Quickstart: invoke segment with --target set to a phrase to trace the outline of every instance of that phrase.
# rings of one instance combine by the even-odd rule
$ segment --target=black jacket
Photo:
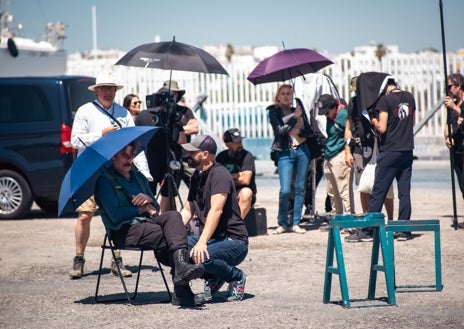
[[[288,134],[297,122],[297,120],[293,117],[286,123],[283,122],[283,112],[281,107],[276,105],[272,105],[267,108],[269,111],[269,118],[275,137],[271,149],[274,151],[285,151],[289,149],[290,143],[290,138]],[[313,131],[305,115],[303,117],[304,125],[304,129],[300,133],[300,137],[306,137],[306,142],[309,146],[309,141],[314,140],[315,138]],[[296,109],[292,107],[291,110],[293,113]]]

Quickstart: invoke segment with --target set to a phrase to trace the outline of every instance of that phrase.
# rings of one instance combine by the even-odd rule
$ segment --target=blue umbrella
[[[112,157],[127,145],[134,141],[140,143],[142,147],[138,151],[142,151],[160,127],[144,126],[135,126],[120,129],[103,136],[91,145],[86,148],[73,164],[64,177],[61,187],[58,204],[58,216],[74,211],[78,207],[94,193],[94,189],[97,178],[101,175],[101,168],[109,164]]]

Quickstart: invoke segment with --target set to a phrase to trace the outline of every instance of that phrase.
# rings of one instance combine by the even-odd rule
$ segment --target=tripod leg
[[[180,207],[183,208],[183,204],[173,175],[167,172],[164,177],[161,185],[160,192],[163,191],[161,194],[161,199],[160,203],[162,211],[173,210],[177,210],[176,197],[177,196],[179,200]]]

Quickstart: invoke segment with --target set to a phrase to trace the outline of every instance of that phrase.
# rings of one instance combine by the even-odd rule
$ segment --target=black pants
[[[452,151],[452,154],[454,162],[454,171],[455,171],[458,182],[459,187],[463,198],[464,198],[464,154],[462,153],[457,153],[454,151]]]
[[[152,219],[148,219],[145,221],[131,225],[124,225],[120,230],[112,232],[112,240],[117,248],[133,247],[158,251],[166,251],[173,252],[179,249],[187,249],[187,232],[186,228],[183,224],[180,213],[173,211],[168,211]]]

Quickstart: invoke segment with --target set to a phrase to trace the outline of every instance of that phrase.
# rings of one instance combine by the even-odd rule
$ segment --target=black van
[[[49,76],[45,77],[32,77],[0,78],[0,219],[13,219],[22,217],[29,212],[34,201],[43,210],[56,213],[58,197],[62,179],[76,157],[75,151],[70,144],[72,122],[77,109],[86,102],[92,101],[95,97],[94,93],[88,90],[88,86],[95,84],[95,78],[83,76]]]

